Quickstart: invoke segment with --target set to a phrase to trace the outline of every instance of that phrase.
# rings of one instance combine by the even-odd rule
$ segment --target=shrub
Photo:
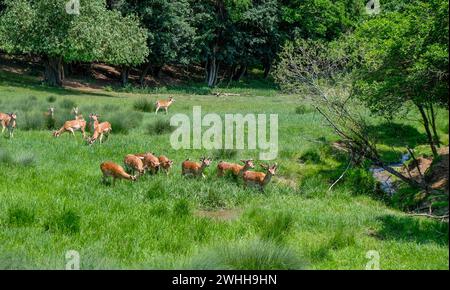
[[[213,158],[216,160],[228,160],[237,158],[238,152],[238,150],[234,149],[221,149],[213,151]]]
[[[72,108],[77,106],[77,105],[73,100],[67,99],[65,99],[60,102],[60,107],[64,109],[69,109],[71,110]]]
[[[23,130],[42,130],[46,128],[46,120],[42,113],[37,111],[33,111],[31,112],[27,112],[23,114],[23,117],[21,122],[20,123],[20,128]],[[19,127],[19,123],[18,121],[18,125]]]
[[[319,153],[314,149],[310,149],[305,152],[299,157],[299,161],[303,163],[320,163],[321,161],[321,157]]]
[[[301,114],[306,114],[311,112],[311,109],[305,105],[300,105],[295,108],[295,113],[298,114],[303,115]]]
[[[145,98],[138,98],[133,104],[133,108],[137,111],[146,112],[150,112],[154,110],[154,105],[152,102]]]
[[[181,217],[187,216],[190,215],[191,211],[189,203],[186,199],[180,199],[176,201],[173,208],[173,212],[174,216]]]
[[[21,207],[16,206],[8,209],[8,224],[16,226],[27,226],[32,224],[35,220],[35,212],[32,210],[27,208]]]
[[[104,119],[109,121],[112,127],[113,133],[120,133],[127,134],[134,128],[139,127],[142,122],[143,117],[142,113],[135,112],[131,111],[120,111],[122,112],[117,112],[113,114],[108,114]]]
[[[192,259],[189,264],[189,269],[198,269],[225,270],[229,269],[238,270],[277,270],[300,269],[305,269],[306,263],[295,254],[291,249],[266,241],[254,240],[256,241],[244,241],[227,244],[222,244],[208,250],[203,251]]]
[[[63,210],[62,212],[52,215],[49,219],[44,225],[45,230],[55,232],[60,232],[66,234],[72,234],[79,233],[80,229],[80,222],[81,218],[77,213],[72,210]]]
[[[50,96],[47,98],[47,102],[52,103],[56,102],[56,97],[54,96]]]
[[[370,172],[362,168],[355,168],[347,171],[345,178],[344,176],[346,185],[350,188],[353,194],[357,195],[366,194],[373,195],[376,191],[376,182],[374,178]]]
[[[161,135],[173,132],[175,128],[170,125],[170,121],[166,119],[159,119],[154,122],[147,125],[147,133],[151,135]]]

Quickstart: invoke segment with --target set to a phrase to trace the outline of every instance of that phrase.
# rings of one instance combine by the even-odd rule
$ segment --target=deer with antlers
[[[182,164],[182,175],[184,176],[191,175],[195,177],[197,177],[201,176],[205,179],[205,174],[204,176],[203,172],[206,167],[210,166],[212,159],[203,157],[200,159],[200,163],[192,161],[190,161],[190,159],[185,160]]]
[[[137,179],[136,176],[128,174],[121,166],[115,163],[110,161],[105,161],[107,162],[103,162],[100,166],[100,168],[103,174],[103,182],[107,181],[108,177],[112,177],[113,179],[113,185],[115,185],[116,178],[117,179],[124,179],[134,181]]]
[[[269,166],[262,164],[260,164],[261,167],[267,170],[267,172],[265,173],[261,172],[247,171],[242,174],[245,186],[246,186],[252,185],[257,187],[261,190],[259,191],[264,191],[264,187],[269,183],[271,179],[276,173],[278,166],[277,164],[271,165],[273,166]]]
[[[99,116],[98,114],[91,114],[89,115],[94,131],[93,136],[88,139],[88,142],[91,146],[98,138],[101,144],[104,136],[108,137],[110,132],[112,131],[111,123],[107,122],[102,122],[101,124],[98,120]]]
[[[241,162],[245,164],[243,165],[236,164],[234,163],[230,163],[222,161],[217,165],[217,168],[218,176],[221,177],[227,172],[231,172],[235,177],[240,177],[244,174],[243,173],[254,167],[252,158],[247,160],[241,160]]]
[[[168,114],[168,109],[175,101],[176,100],[172,97],[169,97],[168,100],[157,100],[155,104],[156,109],[155,113],[156,115],[161,108],[165,110],[166,114]]]

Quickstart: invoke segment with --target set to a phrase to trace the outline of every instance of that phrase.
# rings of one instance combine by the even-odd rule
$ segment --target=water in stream
[[[371,171],[373,176],[380,184],[380,186],[381,190],[391,196],[396,192],[396,188],[392,180],[392,175],[385,170],[383,168],[374,166],[374,167],[370,168],[370,172]],[[403,154],[401,160],[395,163],[388,164],[388,166],[392,167],[395,169],[403,166],[403,164],[411,158],[410,153],[405,153],[407,154]]]

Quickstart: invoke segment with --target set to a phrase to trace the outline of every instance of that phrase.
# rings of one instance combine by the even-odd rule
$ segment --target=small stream
[[[373,177],[380,183],[380,186],[381,190],[391,196],[395,193],[397,189],[392,180],[392,175],[381,167],[375,167],[375,166],[369,169],[372,173]],[[401,160],[395,163],[388,164],[388,166],[395,168],[398,168],[403,166],[403,164],[411,158],[411,155],[408,153],[404,154],[403,153]]]

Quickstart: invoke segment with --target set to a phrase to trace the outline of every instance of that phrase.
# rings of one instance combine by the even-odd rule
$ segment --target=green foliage
[[[55,213],[48,218],[44,225],[45,230],[53,232],[59,232],[65,234],[75,234],[79,233],[81,224],[81,217],[74,211],[70,209],[65,209]]]
[[[190,215],[191,211],[189,203],[186,199],[180,199],[176,201],[173,207],[173,212],[174,216],[180,217],[184,217],[185,216]]]
[[[153,122],[148,124],[146,128],[147,129],[147,133],[151,135],[161,135],[173,132],[175,128],[170,125],[170,120],[166,119],[158,118],[157,120]]]
[[[247,241],[237,242],[230,244],[223,244],[209,250],[205,250],[200,254],[194,257],[188,266],[189,269],[210,269],[223,270],[227,269],[242,270],[270,270],[275,269],[282,270],[305,269],[306,263],[301,259],[290,249],[280,245],[269,242],[265,242],[258,240],[253,241]]]
[[[127,134],[133,129],[140,126],[142,122],[143,117],[142,113],[131,111],[122,111],[112,114],[106,114],[104,119],[109,121],[111,123],[112,129],[114,133],[120,133]]]
[[[154,109],[154,105],[151,101],[146,98],[138,98],[133,104],[133,108],[138,111],[145,112],[152,112]]]
[[[52,103],[56,102],[56,100],[57,100],[55,96],[50,96],[47,98],[47,102]]]
[[[376,182],[374,178],[370,172],[364,169],[360,168],[353,168],[349,169],[344,177],[345,182],[352,191],[352,193],[356,195],[365,194],[373,195],[376,190]]]
[[[16,206],[8,209],[8,215],[7,220],[8,224],[15,226],[27,226],[32,225],[35,221],[35,214],[34,210],[24,207]]]

